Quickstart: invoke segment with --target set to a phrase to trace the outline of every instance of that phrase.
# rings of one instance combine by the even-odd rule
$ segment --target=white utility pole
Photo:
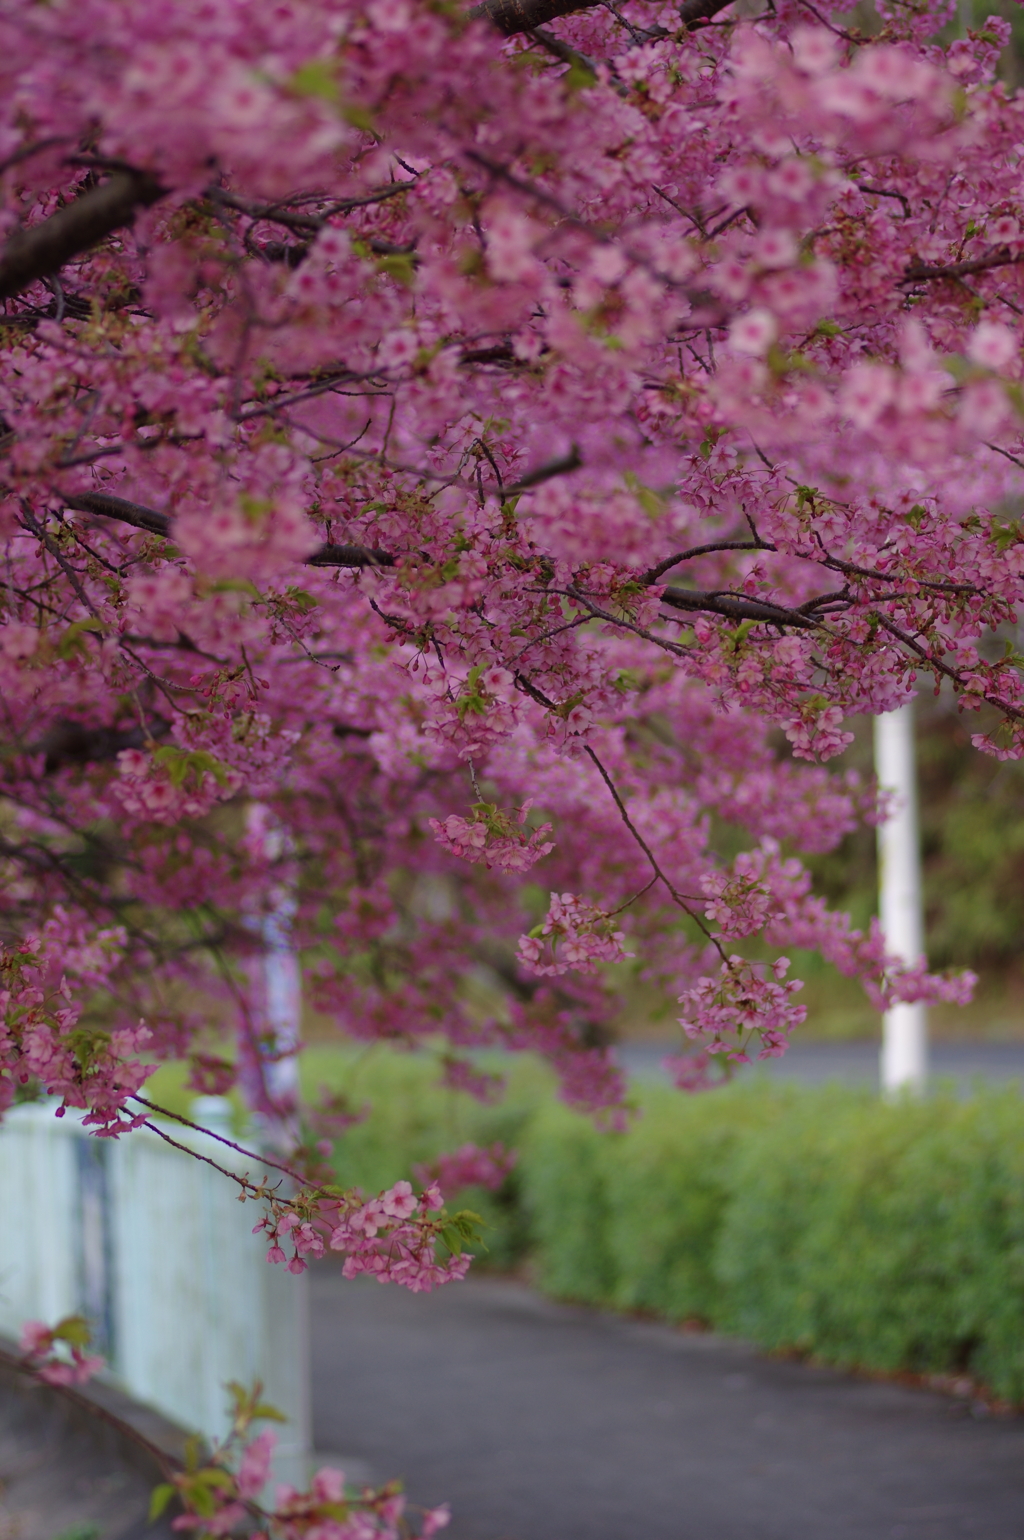
[[[920,846],[917,807],[913,701],[874,719],[875,769],[880,787],[896,795],[890,816],[878,828],[880,920],[888,951],[910,965],[918,963],[924,952]],[[883,1095],[907,1089],[921,1094],[925,1088],[928,1070],[927,1014],[923,1002],[895,1004],[884,1014],[880,1072]]]

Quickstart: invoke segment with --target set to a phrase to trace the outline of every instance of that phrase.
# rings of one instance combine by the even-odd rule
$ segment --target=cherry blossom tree
[[[260,1114],[295,1119],[272,1074],[276,1047],[257,958],[269,917],[285,915],[309,1002],[351,1040],[433,1045],[448,1083],[492,1094],[474,1049],[535,1050],[551,1061],[571,1105],[621,1119],[624,1089],[608,1036],[637,982],[682,1006],[678,1084],[701,1087],[752,1057],[781,1054],[804,1013],[783,949],[816,948],[875,1001],[965,998],[972,981],[906,966],[815,895],[801,857],[829,850],[879,807],[873,786],[827,765],[850,741],[846,717],[892,710],[923,684],[953,691],[984,752],[1011,759],[1024,751],[1024,693],[1014,627],[1024,589],[1022,323],[1024,102],[996,79],[1006,22],[944,42],[954,8],[943,0],[880,0],[870,34],[826,4],[781,0],[741,17],[719,1],[491,0],[471,11],[450,0],[9,1],[0,17],[2,557],[0,832],[5,1017],[0,1040],[0,1109],[35,1084],[111,1136],[151,1120],[143,1084],[154,1062],[187,1058],[196,1090],[224,1091],[240,1074]],[[305,1109],[300,1146],[280,1152],[289,1187],[252,1186],[276,1261],[341,1250],[347,1265],[423,1288],[464,1271],[470,1222],[404,1183],[372,1200],[331,1189],[317,1142],[345,1108]]]

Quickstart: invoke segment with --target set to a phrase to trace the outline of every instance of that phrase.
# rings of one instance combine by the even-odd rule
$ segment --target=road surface
[[[517,1283],[483,1277],[423,1297],[365,1280],[348,1284],[333,1265],[312,1270],[315,1442],[358,1481],[404,1475],[410,1499],[428,1506],[450,1499],[454,1515],[449,1540],[961,1540],[1021,1540],[1024,1535],[1024,1419],[994,1417],[969,1401],[764,1357],[743,1343],[550,1302]]]

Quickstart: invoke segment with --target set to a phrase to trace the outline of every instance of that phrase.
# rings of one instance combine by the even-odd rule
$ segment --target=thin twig
[[[176,1113],[152,1103],[136,1093],[131,1099],[138,1102],[156,1115],[168,1118],[206,1135],[247,1158],[265,1166],[269,1166],[302,1183],[303,1179],[301,1175],[291,1168],[262,1154],[250,1150],[233,1141],[198,1124],[183,1115]]]
[[[707,554],[730,551],[761,550],[776,551],[776,547],[766,542],[750,541],[723,541],[699,546],[671,555],[645,572],[641,581],[647,584],[654,584],[659,577],[676,565],[688,560]]]
[[[646,856],[656,877],[663,883],[674,901],[694,922],[717,951],[725,964],[731,966],[728,958],[717,936],[710,930],[701,916],[696,913],[670,881],[661,868],[653,852],[631,819],[627,809],[611,777],[600,759],[589,744],[584,744],[584,751],[594,764],[611,795],[627,828]]]

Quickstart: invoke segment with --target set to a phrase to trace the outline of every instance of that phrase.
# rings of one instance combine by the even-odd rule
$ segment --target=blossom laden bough
[[[539,1050],[556,1069],[566,1100],[614,1122],[627,1095],[607,1040],[638,975],[684,1005],[687,1084],[749,1052],[781,1052],[800,1016],[792,986],[740,950],[815,948],[880,1002],[962,996],[970,983],[905,966],[814,895],[802,857],[826,852],[879,807],[871,785],[827,764],[850,744],[850,717],[893,709],[929,681],[972,715],[978,747],[1007,759],[1024,751],[1024,683],[1011,633],[1024,595],[1022,331],[1021,100],[997,78],[1004,21],[943,44],[944,5],[891,2],[877,36],[853,31],[830,9],[738,17],[718,0],[583,7],[531,0],[467,10],[395,0],[298,0],[284,12],[262,4],[143,6],[137,0],[13,1],[0,19],[0,541],[3,547],[0,800],[4,997],[0,1106],[41,1089],[106,1135],[130,1131],[150,1064],[185,1058],[193,1087],[223,1091],[240,1072],[259,1114],[273,1119],[274,1009],[257,955],[283,905],[308,1000],[349,1038],[430,1044],[450,1085],[493,1094],[476,1049]],[[275,1245],[296,1266],[342,1230],[351,1265],[376,1267],[389,1233],[412,1278],[463,1267],[426,1208],[402,1216],[339,1196],[330,1232],[318,1197],[274,1211]],[[328,1158],[311,1110],[294,1169]],[[276,847],[252,833],[255,808],[283,833]],[[713,844],[730,824],[729,861]]]

